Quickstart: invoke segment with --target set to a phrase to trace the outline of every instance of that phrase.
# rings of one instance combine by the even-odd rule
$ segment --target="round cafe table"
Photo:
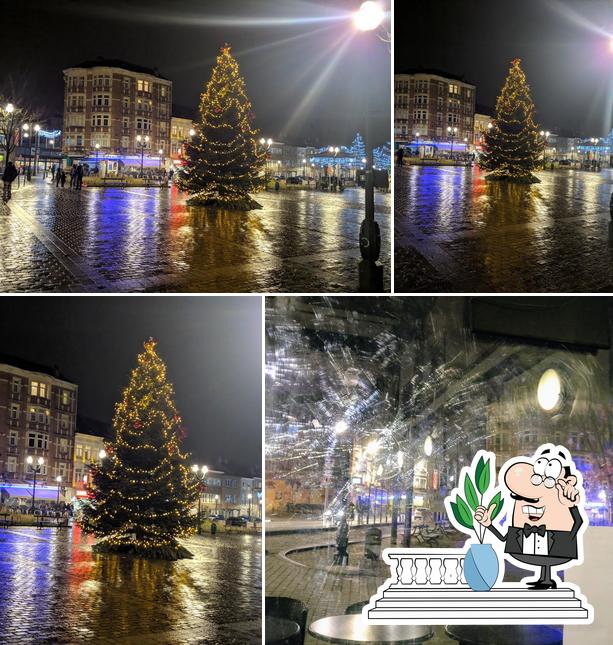
[[[561,632],[548,626],[536,625],[448,625],[445,629],[447,634],[463,645],[517,645],[521,643],[533,645],[562,645],[563,636]]]
[[[287,619],[271,616],[265,616],[265,643],[268,645],[288,645],[299,642],[300,626],[295,622]]]
[[[431,626],[413,625],[388,625],[370,624],[365,621],[360,613],[347,615],[331,616],[314,621],[309,627],[309,633],[314,637],[331,643],[352,644],[374,643],[405,644],[411,644],[424,642],[432,637],[433,633]]]

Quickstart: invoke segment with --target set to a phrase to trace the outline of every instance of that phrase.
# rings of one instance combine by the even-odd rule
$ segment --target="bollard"
[[[217,531],[217,526],[215,522],[212,522],[210,530],[212,535],[215,535]]]
[[[370,560],[379,560],[381,554],[382,532],[379,528],[371,527],[365,531],[365,545],[364,556]]]

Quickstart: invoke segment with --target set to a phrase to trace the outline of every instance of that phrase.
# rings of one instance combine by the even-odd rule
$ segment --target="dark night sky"
[[[187,433],[185,447],[192,452],[194,462],[220,467],[228,473],[257,475],[261,474],[261,299],[257,297],[137,297],[37,297],[4,297],[0,299],[0,352],[51,366],[58,365],[62,373],[79,385],[79,413],[110,423],[114,410],[146,339],[152,335],[158,342],[157,348],[168,369],[168,376],[175,389],[176,403]]]
[[[21,2],[2,0],[1,21],[3,60],[10,59],[12,75],[19,81],[27,78],[29,87],[27,95],[60,111],[63,88],[61,69],[98,56],[123,59],[140,65],[159,68],[161,74],[173,80],[174,103],[188,107],[197,107],[203,84],[210,77],[211,67],[221,46],[228,41],[239,61],[256,114],[256,125],[265,136],[279,137],[291,143],[307,142],[314,145],[349,144],[357,129],[363,132],[366,109],[374,114],[373,136],[377,144],[390,140],[389,104],[391,64],[388,47],[372,33],[355,32],[349,13],[358,8],[362,0],[223,0],[106,0],[99,2],[84,0],[32,0]],[[0,83],[7,70],[3,61]],[[369,95],[374,105],[368,106]]]
[[[461,75],[477,86],[477,102],[493,107],[512,59],[520,56],[537,110],[537,119],[541,126],[554,132],[590,136],[605,136],[613,125],[613,53],[609,48],[609,34],[613,35],[613,3],[602,0],[506,0],[429,0],[402,4],[411,7],[411,19],[402,19],[396,2],[395,72],[412,67],[434,67]]]

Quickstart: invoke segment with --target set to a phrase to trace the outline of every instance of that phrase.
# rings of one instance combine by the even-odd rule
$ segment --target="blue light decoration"
[[[366,149],[364,141],[360,133],[358,132],[355,137],[349,149],[354,155],[356,159],[360,160],[366,157]]]
[[[141,155],[135,155],[103,154],[99,154],[97,158],[95,154],[90,154],[90,155],[79,160],[82,163],[86,163],[94,166],[102,161],[117,161],[121,162],[126,166],[136,166],[140,167],[141,161]],[[163,157],[155,156],[147,156],[145,155],[143,159],[143,166],[147,168],[149,167],[158,168]]]
[[[38,135],[46,139],[56,139],[60,137],[62,131],[60,130],[48,131],[43,130],[39,130]]]
[[[391,142],[387,142],[387,143],[374,149],[373,152],[373,164],[376,169],[385,170],[390,170],[391,166]]]
[[[597,143],[592,143],[589,138],[581,140],[581,143],[577,144],[576,148],[578,152],[583,153],[597,153],[609,155],[613,154],[613,128],[608,136],[599,138]]]

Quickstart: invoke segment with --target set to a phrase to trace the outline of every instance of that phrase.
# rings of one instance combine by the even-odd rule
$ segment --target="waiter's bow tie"
[[[523,529],[524,536],[527,537],[534,533],[538,533],[538,535],[542,537],[545,536],[546,530],[546,526],[544,525],[535,526],[525,523]]]

